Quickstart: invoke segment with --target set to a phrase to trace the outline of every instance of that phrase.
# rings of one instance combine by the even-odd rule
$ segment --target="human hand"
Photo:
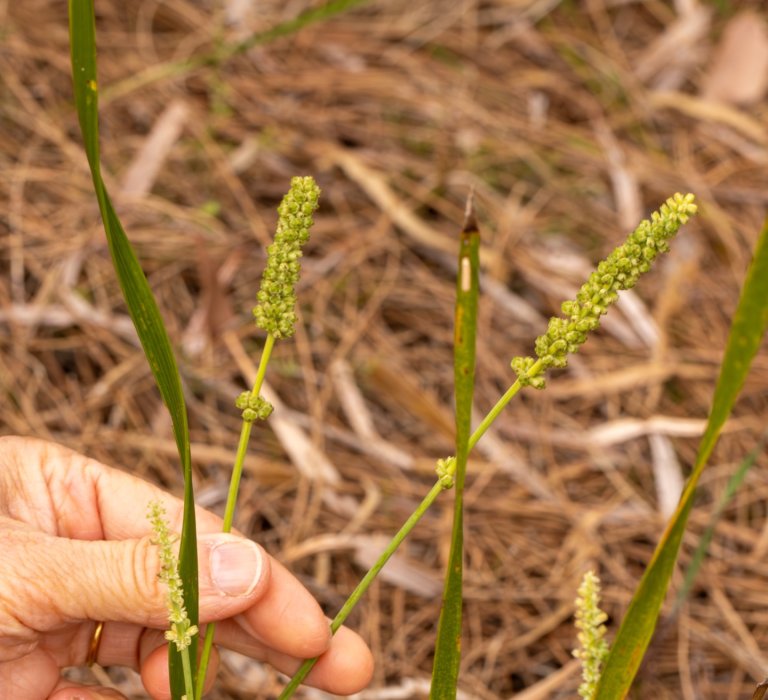
[[[54,444],[32,439],[0,437],[0,700],[101,700],[124,697],[112,689],[79,687],[62,679],[60,669],[85,663],[97,622],[105,622],[96,660],[101,665],[125,665],[140,671],[146,690],[156,700],[168,700],[167,644],[161,631],[167,627],[166,591],[157,578],[159,562],[146,512],[149,501],[158,500],[164,505],[173,531],[180,531],[183,503],[155,486]],[[220,533],[221,521],[211,513],[197,509],[201,622],[217,621],[216,643],[265,662],[290,675],[303,659],[323,655],[306,682],[337,694],[352,694],[368,684],[372,671],[372,656],[360,637],[344,627],[331,639],[327,620],[309,592],[282,566],[249,540]],[[217,664],[214,657],[209,674],[210,683]]]

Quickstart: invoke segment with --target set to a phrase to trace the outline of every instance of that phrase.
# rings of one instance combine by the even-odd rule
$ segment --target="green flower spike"
[[[550,319],[547,331],[536,340],[535,351],[538,359],[527,357],[515,357],[512,366],[521,384],[541,388],[545,385],[543,374],[550,367],[565,368],[568,354],[575,353],[586,340],[589,333],[599,326],[601,316],[617,301],[619,291],[632,288],[643,273],[647,272],[656,256],[669,249],[669,241],[697,210],[692,193],[684,195],[678,193],[668,199],[657,212],[653,213],[650,220],[644,220],[625,242],[602,261],[577,293],[576,299],[564,302],[561,307],[565,318],[557,317]]]
[[[288,338],[294,334],[296,320],[295,305],[296,301],[295,286],[299,278],[301,247],[308,240],[310,227],[313,223],[312,215],[317,207],[320,191],[312,177],[293,177],[291,187],[278,208],[279,218],[274,242],[268,247],[268,258],[257,297],[258,303],[253,310],[256,325],[277,339]]]
[[[575,625],[579,631],[578,635],[579,649],[573,651],[573,656],[581,660],[583,681],[578,690],[579,695],[586,700],[591,700],[594,696],[600,677],[601,667],[609,652],[609,647],[604,638],[606,631],[604,624],[608,616],[599,608],[600,598],[600,580],[593,571],[587,571],[578,590],[578,596],[576,600]]]
[[[178,571],[178,561],[173,551],[173,539],[169,531],[165,510],[160,502],[154,501],[149,504],[149,512],[148,516],[155,535],[153,541],[159,548],[159,554],[161,563],[160,580],[167,585],[168,593],[168,605],[170,629],[164,633],[167,641],[175,643],[177,650],[181,652],[188,648],[191,643],[192,636],[196,634],[199,628],[190,624],[183,597],[182,583]]]

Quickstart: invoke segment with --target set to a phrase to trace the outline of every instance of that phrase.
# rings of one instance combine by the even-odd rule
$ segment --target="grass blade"
[[[670,521],[634,595],[605,665],[594,700],[616,700],[625,697],[636,674],[653,633],[675,564],[687,519],[691,509],[697,483],[725,422],[728,417],[739,394],[768,324],[768,220],[766,220],[749,269],[730,331],[728,341],[705,432],[700,443],[693,471],[684,491],[677,509]]]
[[[124,298],[160,393],[171,415],[174,435],[183,469],[185,485],[185,504],[180,553],[180,570],[188,613],[193,625],[198,624],[197,550],[191,472],[190,444],[187,415],[178,368],[156,302],[137,258],[114,210],[101,176],[99,154],[98,99],[94,11],[93,0],[69,0],[70,36],[75,102],[93,182],[113,262]],[[184,688],[179,655],[173,650],[171,655],[172,687],[174,698],[183,696]],[[194,644],[190,649],[192,658],[197,658]]]
[[[181,60],[173,60],[154,65],[107,88],[103,97],[108,101],[123,97],[131,92],[166,78],[182,76],[199,68],[210,65],[218,65],[231,57],[245,53],[255,47],[266,44],[274,40],[294,34],[312,24],[328,20],[335,16],[370,1],[368,0],[329,0],[319,6],[309,8],[293,18],[284,21],[266,30],[256,33],[237,43],[226,44],[204,54]]]
[[[764,434],[754,449],[744,458],[728,481],[726,487],[717,504],[715,509],[694,553],[682,584],[676,598],[675,605],[675,614],[689,594],[699,570],[704,561],[716,527],[725,509],[732,500],[752,467],[768,443],[768,434]]]
[[[430,697],[437,700],[455,698],[459,671],[461,651],[463,551],[463,492],[471,429],[471,412],[474,384],[476,326],[477,322],[479,250],[479,234],[469,201],[467,218],[461,236],[455,317],[454,354],[454,369],[456,416],[456,458],[454,515],[450,553],[437,638]]]
[[[258,33],[227,49],[223,53],[223,58],[244,53],[256,46],[265,44],[282,37],[291,35],[312,24],[324,21],[364,3],[369,0],[330,0],[316,7],[307,9],[294,18],[283,22],[269,29]]]

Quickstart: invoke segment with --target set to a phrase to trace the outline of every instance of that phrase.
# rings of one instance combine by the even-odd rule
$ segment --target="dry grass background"
[[[766,12],[763,2],[587,0],[378,0],[217,66],[142,81],[145,71],[163,62],[197,55],[298,14],[309,2],[148,0],[138,3],[98,2],[104,170],[124,224],[142,259],[179,353],[188,398],[199,499],[220,511],[240,423],[231,401],[250,379],[261,340],[249,317],[280,197],[293,174],[314,174],[324,193],[300,288],[301,324],[294,342],[279,343],[267,380],[280,405],[270,426],[256,428],[236,523],[292,568],[333,614],[381,546],[432,484],[434,459],[452,453],[451,338],[455,241],[468,189],[475,187],[485,249],[476,408],[484,413],[513,379],[508,360],[531,351],[533,340],[595,262],[673,191],[695,191],[702,209],[664,259],[544,392],[527,391],[505,412],[471,459],[468,486],[466,612],[461,698],[575,698],[573,599],[581,574],[594,566],[603,580],[614,632],[690,465],[707,411],[738,290],[768,203],[768,107],[763,60]],[[53,439],[179,492],[181,485],[169,424],[125,312],[110,264],[71,103],[65,2],[0,2],[0,198],[0,431]],[[745,699],[768,672],[768,481],[762,456],[721,522],[690,600],[676,616],[667,607],[633,697]],[[350,620],[375,650],[377,675],[363,698],[426,698],[443,566],[449,542],[451,496],[440,499]],[[765,429],[768,358],[761,354],[703,481],[680,559],[682,572],[727,479]],[[214,699],[275,697],[281,682],[270,670],[228,655]],[[721,49],[737,10],[752,9],[750,28],[736,30],[737,47],[749,46],[743,66]],[[130,673],[111,671],[125,693],[143,697]]]

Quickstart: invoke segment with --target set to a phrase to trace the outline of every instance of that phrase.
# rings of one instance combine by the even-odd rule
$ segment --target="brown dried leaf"
[[[768,31],[764,18],[755,12],[745,11],[735,16],[726,27],[715,54],[711,70],[704,82],[703,95],[710,99],[740,105],[756,104],[768,91]]]

